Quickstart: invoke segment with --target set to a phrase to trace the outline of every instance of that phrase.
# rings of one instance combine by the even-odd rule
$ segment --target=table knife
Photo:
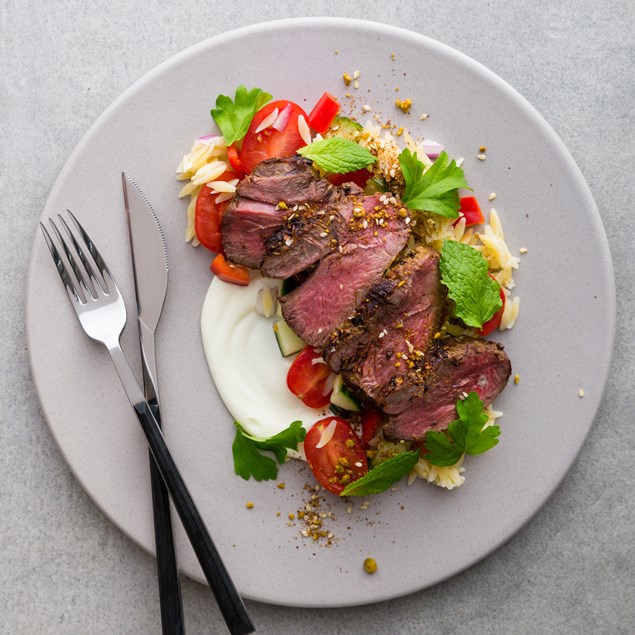
[[[123,172],[122,179],[125,206],[127,215],[134,276],[142,366],[144,395],[157,422],[161,423],[158,388],[155,341],[155,331],[161,315],[167,290],[168,276],[167,250],[163,233],[155,213],[144,195],[129,175]],[[180,635],[185,633],[181,593],[175,552],[168,491],[152,456],[150,456],[150,469],[162,629],[164,635]]]

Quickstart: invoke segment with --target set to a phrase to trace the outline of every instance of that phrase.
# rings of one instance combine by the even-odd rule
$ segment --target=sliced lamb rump
[[[299,155],[294,155],[290,157],[267,159],[256,166],[252,173],[242,180],[237,189],[239,196],[277,205],[281,200],[289,206],[311,202],[319,202],[328,197],[334,186],[324,179],[318,177],[312,166],[312,161]]]
[[[286,223],[272,234],[266,241],[266,255],[260,267],[264,276],[272,278],[288,278],[306,269],[339,246],[341,238],[348,230],[348,224],[352,217],[355,198],[351,195],[362,193],[353,183],[333,190],[331,196],[327,197],[326,202],[316,207],[305,209],[300,213],[289,213]]]
[[[317,268],[302,285],[281,299],[283,316],[292,329],[309,344],[320,348],[327,342],[329,334],[350,316],[374,283],[379,281],[394,258],[403,248],[407,242],[410,230],[404,219],[405,212],[400,216],[400,208],[379,202],[379,195],[358,199],[354,205],[352,218],[337,250],[323,258]]]
[[[395,440],[422,441],[427,431],[443,429],[456,418],[456,401],[465,394],[475,390],[485,405],[489,405],[505,386],[511,373],[511,364],[501,345],[491,341],[466,337],[449,338],[432,348],[424,358],[421,383],[416,378],[417,373],[411,373],[413,383],[395,387],[395,397],[401,390],[408,398],[405,402],[401,399],[394,399],[385,406],[386,412],[392,413],[383,429],[386,437]]]
[[[439,254],[431,248],[420,246],[400,263],[390,268],[382,279],[373,285],[354,315],[333,332],[324,348],[323,358],[335,372],[341,372],[346,383],[357,391],[364,400],[369,400],[381,408],[383,404],[383,395],[389,393],[400,377],[408,373],[416,361],[428,348],[434,334],[440,326],[445,298],[445,293],[440,283]]]
[[[326,203],[337,193],[334,187],[326,181],[318,178],[312,167],[311,161],[296,155],[291,157],[263,161],[237,187],[236,194],[222,217],[222,243],[225,254],[232,262],[252,268],[259,268],[266,254],[265,241],[285,223],[292,207],[299,206],[298,213]]]

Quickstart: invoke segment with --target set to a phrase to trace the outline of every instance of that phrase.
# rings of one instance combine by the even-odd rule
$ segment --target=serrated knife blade
[[[147,199],[130,175],[122,172],[122,183],[129,233],[138,317],[139,340],[141,349],[144,395],[157,422],[161,425],[155,343],[155,331],[162,313],[167,291],[168,275],[167,249],[164,235],[155,212]],[[181,595],[175,552],[168,492],[152,456],[150,456],[151,481],[162,629],[164,635],[181,635],[185,633]]]

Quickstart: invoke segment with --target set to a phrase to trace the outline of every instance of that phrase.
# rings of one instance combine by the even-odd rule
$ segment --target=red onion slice
[[[426,154],[430,159],[435,159],[444,151],[445,147],[437,142],[432,140],[424,140],[421,145],[421,146]]]
[[[279,132],[284,132],[284,131],[288,125],[290,116],[292,112],[292,108],[291,104],[287,104],[280,112],[273,123],[270,125]]]

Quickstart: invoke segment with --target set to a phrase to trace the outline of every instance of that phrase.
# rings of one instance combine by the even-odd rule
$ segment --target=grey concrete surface
[[[167,0],[88,2],[81,0],[1,0],[0,5],[0,190],[2,194],[0,302],[3,339],[0,355],[0,633],[160,633],[154,560],[123,535],[91,502],[60,455],[43,420],[30,377],[25,338],[24,294],[30,249],[44,202],[68,155],[98,115],[130,84],[162,61],[194,43],[234,27],[282,17],[324,15],[368,18],[415,30],[455,47],[491,68],[524,95],[559,133],[586,177],[602,215],[614,261],[618,296],[618,318],[615,356],[606,395],[591,433],[571,473],[541,511],[508,543],[471,569],[428,590],[386,603],[340,610],[303,610],[247,603],[259,633],[385,633],[492,634],[559,633],[629,634],[635,632],[635,443],[634,439],[635,385],[635,238],[633,173],[635,112],[635,6],[631,0],[578,0],[519,2],[461,0],[418,2],[262,0],[258,3],[192,0],[180,4]],[[182,579],[188,634],[225,632],[221,617],[206,586]]]

